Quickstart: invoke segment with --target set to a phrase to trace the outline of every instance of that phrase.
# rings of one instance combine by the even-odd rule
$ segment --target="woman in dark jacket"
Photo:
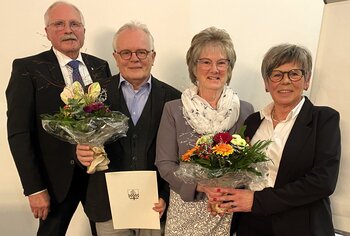
[[[222,189],[217,190],[228,195],[209,199],[213,202],[229,201],[221,204],[221,207],[230,207],[229,212],[234,212],[231,231],[239,236],[265,236],[329,236],[334,234],[329,196],[334,192],[336,186],[339,168],[341,146],[339,122],[339,113],[330,107],[320,106],[314,106],[307,97],[303,96],[303,91],[308,89],[310,81],[312,65],[312,59],[310,53],[304,48],[295,45],[283,44],[271,48],[264,57],[261,70],[264,80],[266,91],[270,93],[273,102],[260,111],[249,116],[245,122],[247,126],[245,134],[254,143],[258,140],[273,140],[266,152],[272,161],[268,163],[267,184],[261,189]]]

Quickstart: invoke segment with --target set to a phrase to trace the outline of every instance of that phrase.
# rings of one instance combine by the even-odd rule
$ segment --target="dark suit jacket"
[[[136,125],[129,118],[129,129],[127,133],[127,137],[122,138],[106,146],[105,149],[111,162],[107,171],[120,171],[143,170],[157,170],[154,164],[156,152],[155,148],[157,132],[164,104],[168,101],[179,98],[182,94],[177,90],[153,77],[151,78],[152,88],[150,94],[140,117]],[[111,219],[111,214],[104,172],[97,172],[90,176],[89,180],[85,211],[91,220],[98,222],[106,221]],[[110,105],[110,109],[120,111],[130,118],[130,114],[123,96],[121,88],[118,88],[120,77],[118,74],[110,78],[110,83],[106,86],[107,92],[107,101]],[[168,184],[161,178],[157,171],[159,197],[167,200],[169,192]]]
[[[274,235],[293,236],[329,236],[334,234],[329,196],[334,192],[336,185],[339,169],[341,146],[339,122],[339,113],[331,108],[327,107],[315,106],[306,98],[303,106],[293,126],[284,148],[274,188],[266,188],[261,191],[255,192],[253,205],[251,213],[242,213],[234,214],[234,221],[238,227],[244,226],[254,228],[254,224],[249,226],[249,220],[255,217],[259,217],[264,220],[268,219]],[[245,122],[247,126],[246,133],[246,137],[253,137],[257,129],[260,125],[262,121],[259,113],[254,113]]]
[[[40,115],[46,113],[52,114],[58,111],[65,104],[60,100],[60,95],[65,85],[64,79],[56,57],[52,49],[30,57],[14,60],[13,64],[11,77],[6,92],[8,109],[7,113],[8,119],[7,125],[8,133],[8,139],[11,151],[24,189],[24,194],[28,195],[47,188],[52,198],[59,202],[65,198],[70,185],[73,174],[75,163],[75,146],[57,139],[44,131],[42,127]],[[82,53],[82,57],[89,71],[92,80],[102,82],[105,78],[110,77],[111,73],[107,62],[98,58]]]

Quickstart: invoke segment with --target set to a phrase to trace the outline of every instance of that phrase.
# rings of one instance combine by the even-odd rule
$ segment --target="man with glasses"
[[[84,170],[76,164],[75,146],[59,140],[45,132],[41,125],[40,115],[46,113],[51,114],[56,112],[64,105],[60,98],[60,94],[64,87],[76,80],[85,86],[95,81],[102,82],[104,78],[112,76],[107,62],[93,56],[79,52],[84,43],[85,31],[83,15],[77,7],[65,2],[55,2],[47,10],[44,16],[46,36],[53,46],[50,50],[33,56],[14,60],[12,73],[6,92],[8,109],[7,114],[8,140],[13,157],[24,189],[24,193],[28,198],[33,215],[40,220],[38,235],[65,235],[71,219],[80,201],[84,204],[88,178]]]
[[[154,164],[156,151],[155,149],[157,132],[164,104],[168,101],[180,98],[180,92],[172,87],[158,80],[150,74],[156,55],[154,48],[153,38],[146,26],[139,23],[131,22],[121,27],[114,36],[113,43],[114,55],[120,73],[112,77],[111,82],[107,87],[108,99],[111,105],[111,110],[118,110],[130,117],[129,124],[129,128],[126,138],[122,138],[115,142],[105,147],[108,155],[111,161],[108,171],[157,170]],[[138,229],[114,230],[112,220],[107,191],[105,176],[103,172],[97,172],[90,177],[86,202],[86,212],[90,219],[96,222],[97,231],[99,236],[109,235],[136,235],[143,236],[160,235],[160,230]],[[160,213],[160,217],[164,212],[169,192],[169,188],[166,182],[158,176],[158,185],[159,203],[155,205],[154,210]],[[77,145],[77,154],[78,158],[83,165],[89,166],[92,160],[93,152],[89,150],[89,146]]]

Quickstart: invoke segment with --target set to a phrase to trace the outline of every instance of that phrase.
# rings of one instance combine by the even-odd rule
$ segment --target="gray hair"
[[[145,32],[148,36],[150,41],[150,49],[152,50],[156,49],[154,47],[154,39],[152,35],[148,29],[146,25],[139,22],[132,21],[130,22],[125,24],[118,29],[113,38],[112,46],[114,51],[118,50],[117,49],[117,41],[120,33],[123,31],[127,29],[137,30],[141,30]]]
[[[63,1],[56,1],[51,5],[49,6],[44,15],[44,18],[45,26],[47,26],[49,25],[50,15],[50,11],[55,7],[62,4],[64,5],[68,5],[74,8],[79,14],[81,19],[81,22],[84,26],[85,24],[85,23],[83,15],[81,11],[74,5],[70,3]]]
[[[187,64],[190,78],[192,83],[196,85],[196,77],[194,71],[197,65],[197,62],[203,49],[208,45],[215,46],[219,46],[226,54],[227,58],[229,61],[229,67],[227,72],[228,76],[227,81],[227,85],[230,82],[234,65],[236,61],[236,55],[231,37],[225,30],[214,27],[210,27],[203,30],[197,34],[192,38],[191,45],[187,52],[186,59]]]
[[[269,50],[265,55],[262,62],[261,71],[264,80],[268,79],[274,69],[278,67],[287,63],[293,63],[299,65],[305,72],[305,79],[307,80],[311,77],[312,63],[312,58],[311,54],[308,49],[304,47],[291,44],[280,44],[269,49]]]

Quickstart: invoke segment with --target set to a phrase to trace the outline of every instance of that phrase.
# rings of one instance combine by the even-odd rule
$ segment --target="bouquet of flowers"
[[[180,167],[174,174],[187,183],[200,183],[209,186],[215,186],[241,188],[248,188],[252,184],[257,185],[264,184],[265,179],[263,175],[266,171],[266,165],[258,164],[270,160],[265,154],[265,150],[271,141],[257,141],[254,145],[250,145],[241,135],[237,134],[232,135],[227,132],[204,135],[198,139],[194,147],[190,149],[180,157]],[[223,212],[224,210],[214,206],[217,212]]]
[[[99,83],[92,83],[85,94],[83,88],[79,82],[74,82],[72,85],[66,86],[60,96],[62,100],[66,105],[57,113],[53,115],[46,114],[42,115],[42,126],[47,132],[60,139],[75,144],[87,144],[91,146],[94,153],[94,160],[86,171],[91,174],[95,172],[108,169],[109,160],[103,146],[108,141],[113,141],[121,137],[125,136],[128,129],[128,117],[117,111],[111,111],[103,102],[107,99],[107,94],[105,90],[101,90]]]

